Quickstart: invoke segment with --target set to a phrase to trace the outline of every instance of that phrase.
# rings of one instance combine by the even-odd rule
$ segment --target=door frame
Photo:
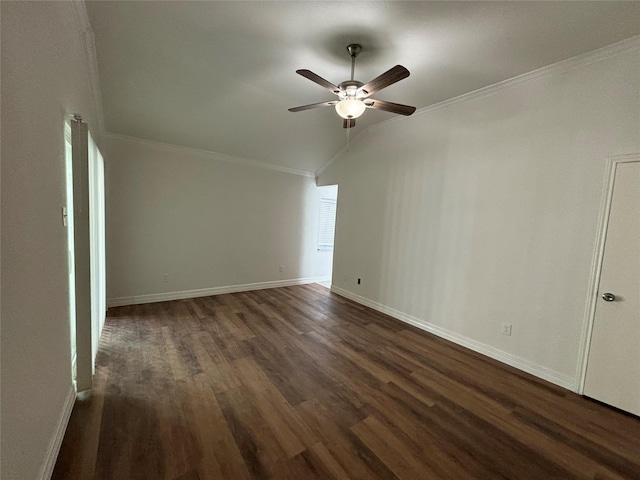
[[[607,157],[607,162],[603,192],[598,220],[596,243],[593,255],[590,277],[590,282],[584,321],[579,350],[577,380],[577,393],[583,395],[584,391],[588,360],[596,311],[596,305],[607,233],[616,172],[618,164],[640,162],[640,152]]]

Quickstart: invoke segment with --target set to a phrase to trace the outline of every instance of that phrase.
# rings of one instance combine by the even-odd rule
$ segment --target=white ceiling
[[[329,92],[294,72],[306,67],[335,84],[349,78],[350,62],[345,45],[359,42],[364,48],[356,63],[356,79],[365,83],[398,63],[408,68],[412,76],[376,94],[375,98],[424,107],[603,46],[640,34],[640,2],[336,2],[214,1],[208,2],[86,1],[95,38],[106,128],[108,132],[211,151],[311,172],[316,171],[347,143],[341,120],[331,106],[292,114],[286,108],[336,98]],[[395,117],[391,113],[367,110],[350,136],[369,125]]]

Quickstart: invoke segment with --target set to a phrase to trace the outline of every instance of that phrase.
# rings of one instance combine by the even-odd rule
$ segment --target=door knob
[[[605,301],[610,302],[614,301],[616,297],[615,296],[614,294],[610,293],[606,293],[602,294],[602,297]]]

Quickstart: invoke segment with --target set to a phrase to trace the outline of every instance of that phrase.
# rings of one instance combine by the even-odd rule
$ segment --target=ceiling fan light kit
[[[346,99],[339,101],[335,106],[336,111],[342,118],[347,119],[354,119],[359,117],[365,112],[366,106],[363,101],[353,98],[346,98]]]
[[[296,73],[318,84],[338,96],[339,100],[323,102],[290,108],[289,111],[296,112],[324,106],[334,106],[338,115],[344,119],[343,128],[350,128],[355,127],[355,119],[361,116],[367,108],[377,109],[407,116],[413,114],[416,108],[411,106],[376,100],[369,96],[409,76],[409,71],[401,65],[397,65],[366,84],[354,80],[355,60],[362,48],[357,44],[351,44],[346,48],[351,58],[351,79],[335,85],[309,70],[297,70]]]

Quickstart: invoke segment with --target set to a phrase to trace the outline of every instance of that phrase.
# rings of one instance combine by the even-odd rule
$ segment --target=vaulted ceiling
[[[410,69],[410,77],[374,95],[378,98],[422,108],[515,76],[640,34],[640,2],[418,2],[212,1],[208,2],[164,1],[87,1],[87,9],[95,38],[106,130],[114,133],[220,153],[310,172],[316,171],[348,142],[340,119],[332,107],[289,113],[287,108],[336,98],[329,92],[294,72],[306,67],[335,84],[350,78],[350,60],[345,47],[350,43],[360,43],[364,48],[356,63],[356,79],[365,83],[398,63]],[[395,117],[390,113],[368,109],[350,133],[352,137],[367,126]]]

